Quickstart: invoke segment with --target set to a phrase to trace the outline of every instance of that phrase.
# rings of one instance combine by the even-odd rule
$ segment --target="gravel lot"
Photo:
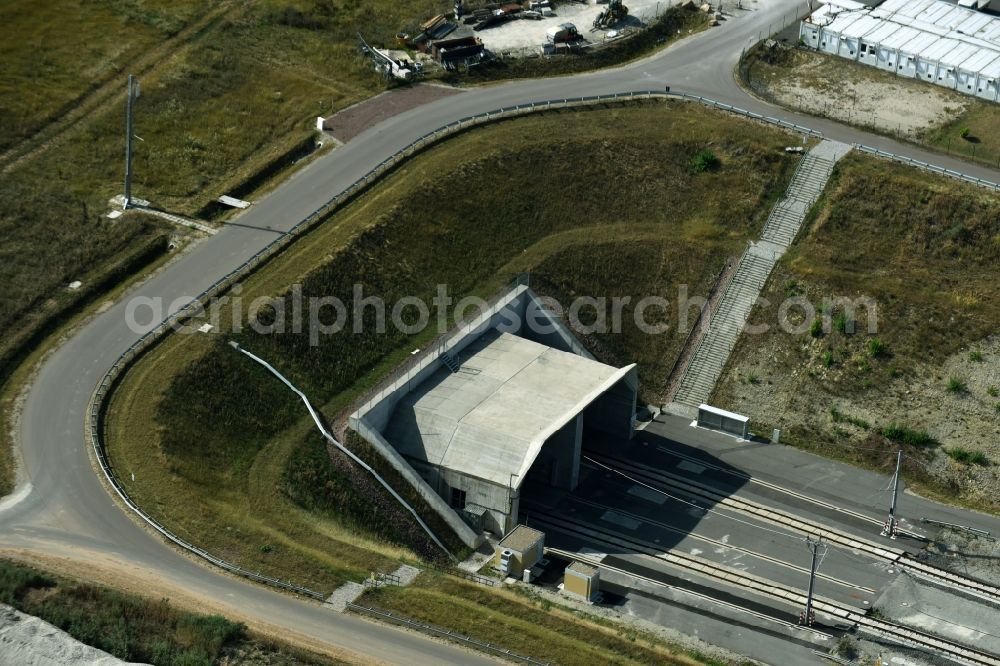
[[[604,41],[605,31],[591,31],[592,24],[598,14],[607,7],[606,3],[597,4],[590,2],[560,2],[555,9],[555,15],[539,20],[513,20],[505,24],[474,33],[482,39],[487,49],[498,51],[536,47],[546,42],[546,33],[549,28],[568,22],[575,24],[580,33],[588,40],[594,42]],[[625,0],[625,4],[629,11],[629,16],[617,29],[627,26],[638,27],[652,20],[673,4],[678,4],[678,0]]]

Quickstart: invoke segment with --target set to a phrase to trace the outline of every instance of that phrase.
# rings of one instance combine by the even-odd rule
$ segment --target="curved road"
[[[126,327],[123,301],[89,322],[45,361],[24,404],[18,446],[23,460],[18,491],[0,503],[0,549],[70,559],[83,564],[94,561],[161,580],[164,589],[213,601],[212,608],[286,634],[298,634],[312,641],[388,663],[492,663],[491,659],[436,640],[347,615],[224,575],[183,555],[143,529],[110,498],[92,468],[84,436],[84,412],[94,388],[117,357],[140,336]],[[475,89],[422,106],[381,123],[301,171],[238,218],[241,226],[229,226],[202,242],[133,291],[133,296],[160,297],[166,303],[198,294],[273,239],[275,231],[286,230],[394,152],[421,135],[452,120],[504,106],[538,100],[672,87],[821,130],[830,139],[863,143],[996,181],[994,172],[830,122],[786,112],[748,97],[734,81],[733,70],[743,48],[785,14],[801,9],[799,0],[761,0],[754,11],[739,11],[719,27],[692,36],[651,57],[619,69],[545,80],[525,81]]]

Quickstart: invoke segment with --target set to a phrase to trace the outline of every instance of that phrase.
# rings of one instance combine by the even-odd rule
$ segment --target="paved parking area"
[[[366,130],[387,119],[430,102],[460,93],[458,89],[436,84],[419,84],[396,88],[342,110],[325,119],[326,130],[340,141],[346,143]]]

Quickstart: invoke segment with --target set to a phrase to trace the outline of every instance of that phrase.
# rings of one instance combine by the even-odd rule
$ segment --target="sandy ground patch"
[[[783,79],[770,81],[770,92],[779,104],[800,109],[812,115],[821,115],[845,122],[874,127],[910,138],[917,138],[922,131],[949,122],[965,110],[969,100],[961,95],[934,85],[899,77],[842,59],[805,51],[795,53],[795,68],[785,72]]]

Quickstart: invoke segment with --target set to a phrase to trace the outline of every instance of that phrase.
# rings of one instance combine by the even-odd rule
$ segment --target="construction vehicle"
[[[606,29],[614,25],[628,16],[628,8],[623,4],[622,0],[610,0],[607,8],[599,13],[594,22],[593,27],[594,30]]]

